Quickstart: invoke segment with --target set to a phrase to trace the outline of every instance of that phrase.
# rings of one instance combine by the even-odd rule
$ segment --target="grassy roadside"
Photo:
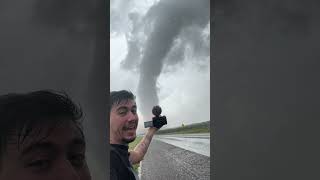
[[[175,128],[172,128],[158,131],[157,134],[181,134],[198,133],[210,133],[210,123],[209,121],[205,121],[207,122],[196,123],[179,127]]]
[[[137,137],[134,142],[129,143],[129,150],[133,150],[137,144],[141,141],[142,137],[143,136],[137,136]],[[140,164],[138,163],[139,164],[134,164],[133,167],[136,172],[138,172],[138,168]]]
[[[160,133],[163,134],[186,134],[201,133],[210,133],[210,129],[208,128],[194,128],[190,129],[182,129],[174,132]]]
[[[210,133],[210,123],[208,120],[207,122],[195,123],[190,125],[186,125],[182,127],[180,127],[168,129],[158,131],[156,134],[179,134],[204,133]],[[137,137],[134,142],[129,143],[129,150],[133,150],[140,141],[142,140],[143,136],[137,136]],[[136,172],[138,172],[138,168],[140,165],[141,164],[137,164],[133,165],[133,167]]]

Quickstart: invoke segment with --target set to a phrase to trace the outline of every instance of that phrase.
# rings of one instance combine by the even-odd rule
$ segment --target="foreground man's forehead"
[[[62,144],[59,143],[59,142],[47,140],[39,141],[32,144],[27,145],[23,147],[20,151],[22,156],[31,152],[36,151],[43,151],[58,152],[61,148],[64,149],[68,149],[66,150],[77,148],[84,149],[85,147],[85,143],[84,139],[79,137],[76,137]]]
[[[85,141],[82,133],[80,129],[73,123],[63,123],[55,127],[48,126],[42,127],[37,127],[32,130],[27,136],[23,137],[18,135],[18,133],[10,137],[10,142],[8,142],[8,150],[11,151],[15,149],[20,152],[30,152],[30,150],[41,149],[45,150],[46,149],[68,148],[74,146],[81,146],[85,147]]]

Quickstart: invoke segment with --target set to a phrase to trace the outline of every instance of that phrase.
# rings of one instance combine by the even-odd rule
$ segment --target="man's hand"
[[[167,121],[166,116],[157,116],[153,117],[153,126],[157,128],[158,129],[160,129],[163,125],[167,124]]]

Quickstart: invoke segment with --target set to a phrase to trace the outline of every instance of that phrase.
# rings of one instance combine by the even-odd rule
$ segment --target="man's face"
[[[12,141],[8,142],[6,150],[2,157],[2,161],[0,167],[0,179],[3,180],[68,180],[91,180],[85,157],[85,142],[79,130],[73,122],[68,121],[60,124],[48,134],[47,133],[49,127],[41,127],[40,135],[38,133],[39,128],[31,132],[19,146],[16,142],[18,137],[12,137]]]
[[[118,104],[113,105],[110,114],[110,143],[115,144],[126,144],[131,142],[135,140],[136,136],[136,131],[138,124],[137,106],[134,100],[129,100],[127,101],[123,101]]]

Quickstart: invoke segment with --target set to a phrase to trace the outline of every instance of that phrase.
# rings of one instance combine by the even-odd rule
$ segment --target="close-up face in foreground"
[[[91,179],[89,170],[86,162],[85,151],[86,150],[84,138],[79,128],[71,121],[67,121],[59,124],[53,129],[48,126],[35,127],[22,142],[18,143],[18,135],[12,135],[8,142],[4,153],[1,158],[0,173],[0,180],[78,180],[89,180]]]
[[[119,103],[114,104],[111,109],[110,116],[110,143],[113,144],[127,144],[135,140],[136,136],[136,131],[138,124],[138,119],[136,102],[133,100],[128,99],[130,100],[124,100]]]

